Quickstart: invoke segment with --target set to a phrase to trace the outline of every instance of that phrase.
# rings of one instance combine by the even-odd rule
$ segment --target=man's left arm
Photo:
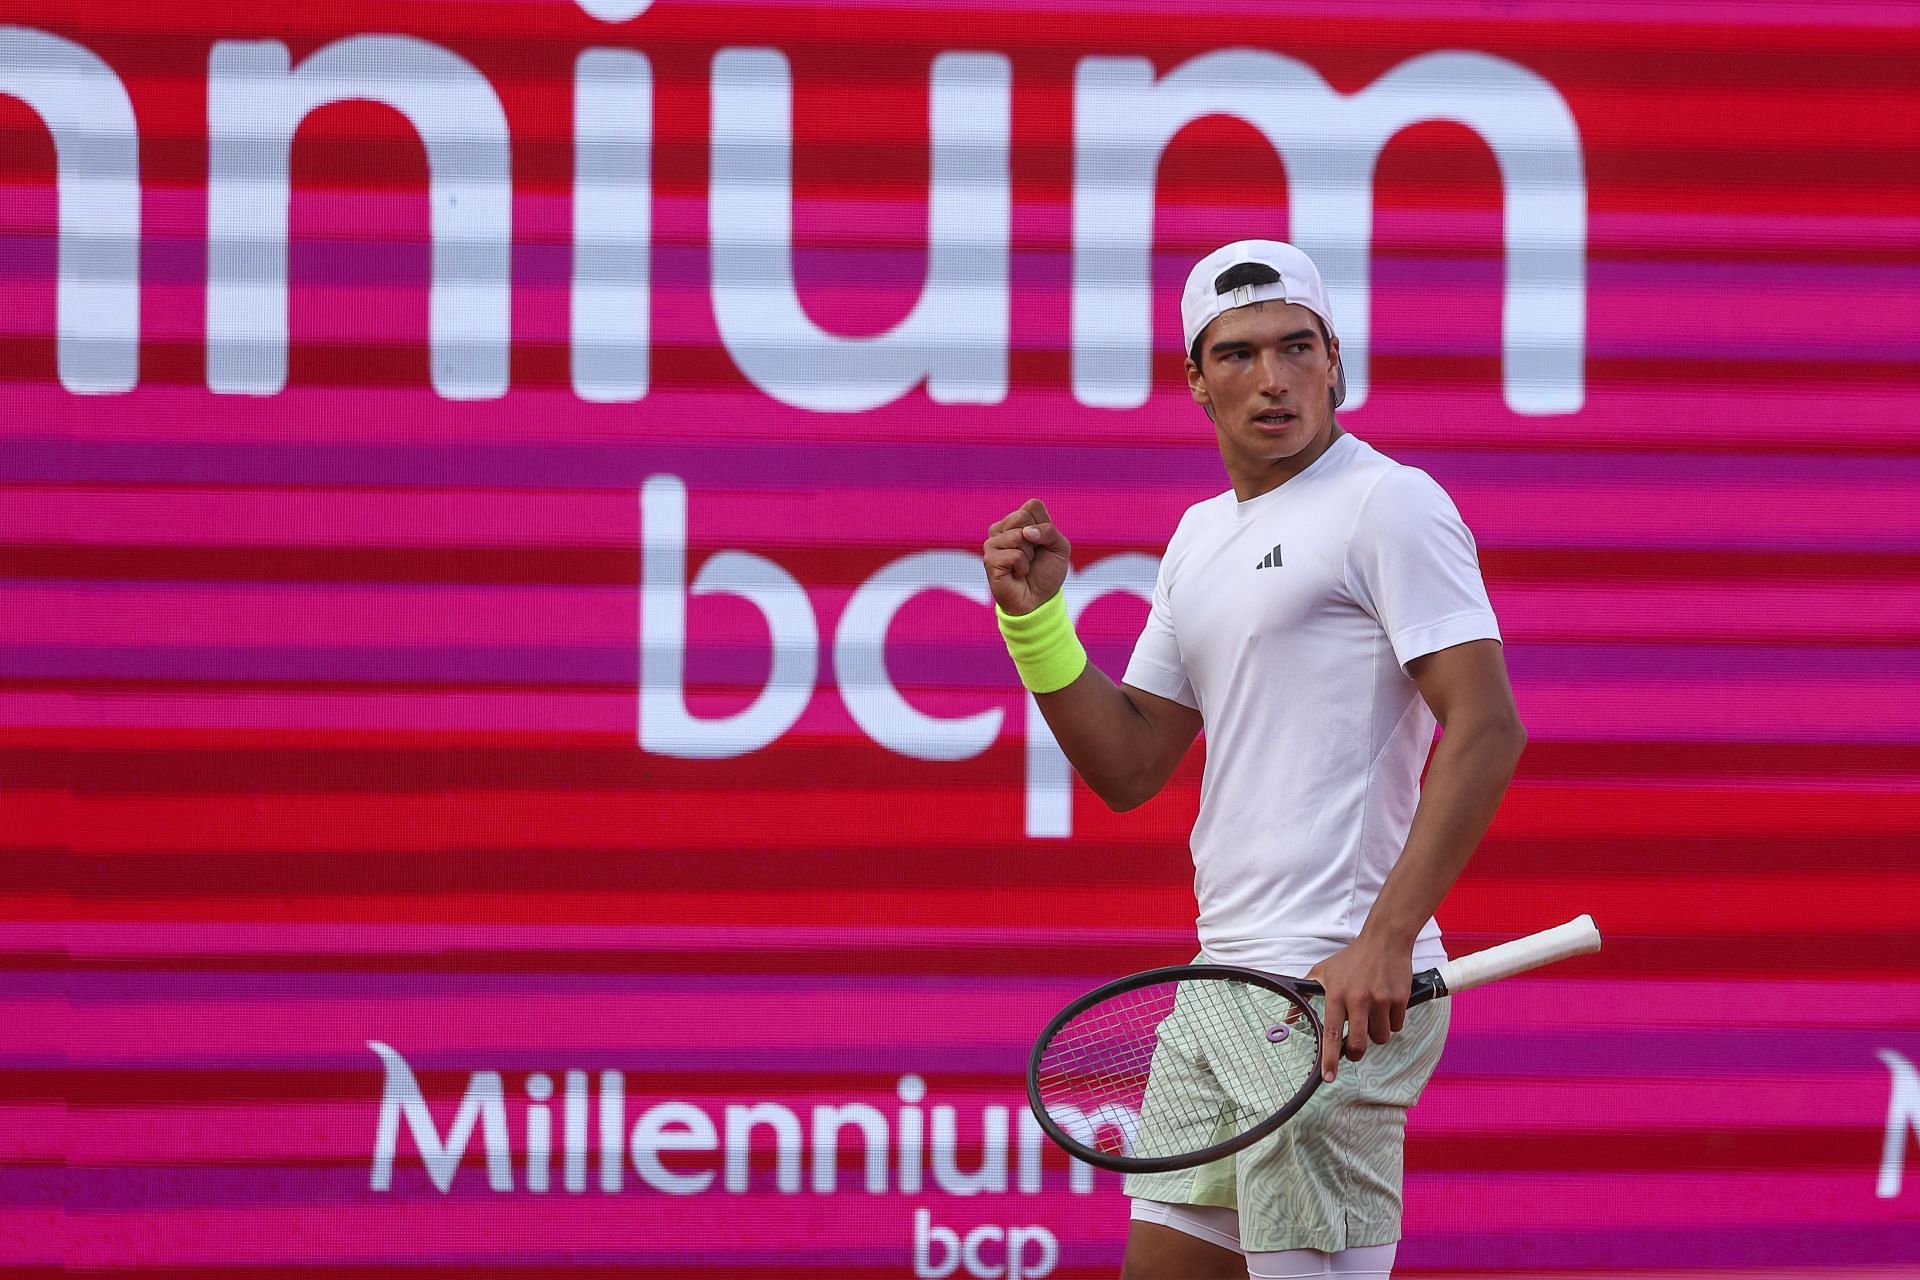
[[[1404,1026],[1411,986],[1411,954],[1419,931],[1437,910],[1490,825],[1528,738],[1517,714],[1499,641],[1485,638],[1452,646],[1409,661],[1407,669],[1444,731],[1431,756],[1404,852],[1389,875],[1357,939],[1308,973],[1326,988],[1322,1075],[1332,1081],[1341,1056],[1359,1062],[1369,1043],[1383,1044]]]

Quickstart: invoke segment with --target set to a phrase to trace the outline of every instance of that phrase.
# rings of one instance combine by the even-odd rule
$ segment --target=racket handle
[[[1591,916],[1584,914],[1568,923],[1447,962],[1437,968],[1448,993],[1455,994],[1571,957],[1601,950],[1601,937]]]

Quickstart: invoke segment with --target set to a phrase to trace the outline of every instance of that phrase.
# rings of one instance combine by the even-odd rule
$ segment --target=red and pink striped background
[[[1224,239],[1288,233],[1286,173],[1257,132],[1222,116],[1188,126],[1161,163],[1154,247],[1155,392],[1138,410],[1089,408],[1070,385],[1073,72],[1087,56],[1149,57],[1160,71],[1221,48],[1282,52],[1351,94],[1421,53],[1467,49],[1523,65],[1554,86],[1578,124],[1588,203],[1585,404],[1565,416],[1516,415],[1501,398],[1501,182],[1491,152],[1461,125],[1417,123],[1386,146],[1376,177],[1370,395],[1347,429],[1445,484],[1476,534],[1531,745],[1493,831],[1441,916],[1456,952],[1592,911],[1609,938],[1602,955],[1462,999],[1442,1071],[1414,1117],[1400,1275],[1911,1275],[1920,1263],[1920,1138],[1891,1110],[1902,1061],[1920,1061],[1920,94],[1920,7],[1910,3],[1188,3],[661,3],[621,25],[560,2],[160,6],[115,0],[10,20],[91,49],[124,82],[140,129],[139,384],[123,394],[76,395],[56,375],[57,184],[49,130],[0,82],[1,769],[6,803],[0,876],[0,1274],[383,1275],[915,1275],[915,1213],[951,1229],[1044,1226],[1058,1242],[1057,1276],[1113,1275],[1126,1211],[1113,1179],[1078,1192],[1049,1155],[1036,1189],[864,1191],[853,1129],[831,1194],[780,1191],[771,1130],[756,1130],[746,1190],[666,1196],[627,1170],[619,1193],[560,1189],[537,1194],[523,1180],[527,1075],[624,1072],[628,1123],[653,1104],[873,1105],[892,1122],[908,1074],[957,1114],[959,1168],[982,1161],[993,1107],[1017,1117],[1025,1045],[1049,1011],[1102,978],[1191,952],[1187,853],[1200,753],[1147,808],[1114,816],[1077,789],[1069,839],[1027,837],[1023,701],[985,609],[950,592],[915,597],[887,634],[890,676],[926,714],[1006,713],[992,746],[961,762],[908,759],[866,737],[841,701],[831,642],[852,592],[902,555],[976,548],[987,524],[1030,495],[1046,497],[1084,562],[1160,549],[1183,507],[1224,487],[1209,433],[1179,387],[1176,289],[1190,261]],[[812,414],[762,394],[735,366],[712,315],[708,259],[709,71],[722,48],[778,48],[794,73],[796,278],[817,325],[878,334],[912,309],[925,269],[928,67],[942,51],[996,51],[1012,69],[1011,385],[997,406],[934,404],[919,390],[865,414]],[[293,148],[289,386],[259,398],[206,386],[207,66],[217,41],[283,40],[295,59],[363,33],[404,34],[458,53],[493,84],[512,131],[511,383],[502,398],[454,402],[429,383],[426,164],[403,117],[367,101],[322,107]],[[819,682],[793,729],[737,760],[674,760],[639,748],[640,486],[663,474],[687,486],[689,570],[723,549],[766,557],[802,583],[821,634]],[[654,74],[651,390],[630,404],[586,404],[568,382],[573,62],[588,47],[642,50]],[[444,1194],[403,1132],[391,1190],[369,1189],[384,1076],[370,1040],[406,1057],[444,1134],[474,1071],[504,1075],[516,1189],[489,1191],[478,1130]],[[770,670],[766,623],[736,598],[688,602],[690,703],[707,716],[746,706]],[[1114,595],[1083,620],[1096,659],[1117,672],[1145,610]],[[716,1150],[666,1157],[676,1173],[720,1171]]]

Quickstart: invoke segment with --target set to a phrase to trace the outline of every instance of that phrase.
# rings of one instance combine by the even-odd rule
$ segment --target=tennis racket
[[[1126,1174],[1192,1168],[1242,1150],[1272,1133],[1305,1106],[1319,1084],[1322,1022],[1308,998],[1323,993],[1319,983],[1229,966],[1183,965],[1149,970],[1110,982],[1078,998],[1050,1021],[1030,1053],[1027,1084],[1030,1107],[1050,1139],[1084,1162]],[[1409,1008],[1601,948],[1601,938],[1590,915],[1583,915],[1563,925],[1454,960],[1414,976]]]

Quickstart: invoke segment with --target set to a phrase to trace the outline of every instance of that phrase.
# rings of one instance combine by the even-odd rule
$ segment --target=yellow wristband
[[[1066,608],[1063,592],[1058,592],[1032,611],[1022,615],[1010,615],[995,606],[1001,632],[1025,687],[1035,693],[1055,692],[1074,682],[1087,666],[1087,656],[1075,632]]]

